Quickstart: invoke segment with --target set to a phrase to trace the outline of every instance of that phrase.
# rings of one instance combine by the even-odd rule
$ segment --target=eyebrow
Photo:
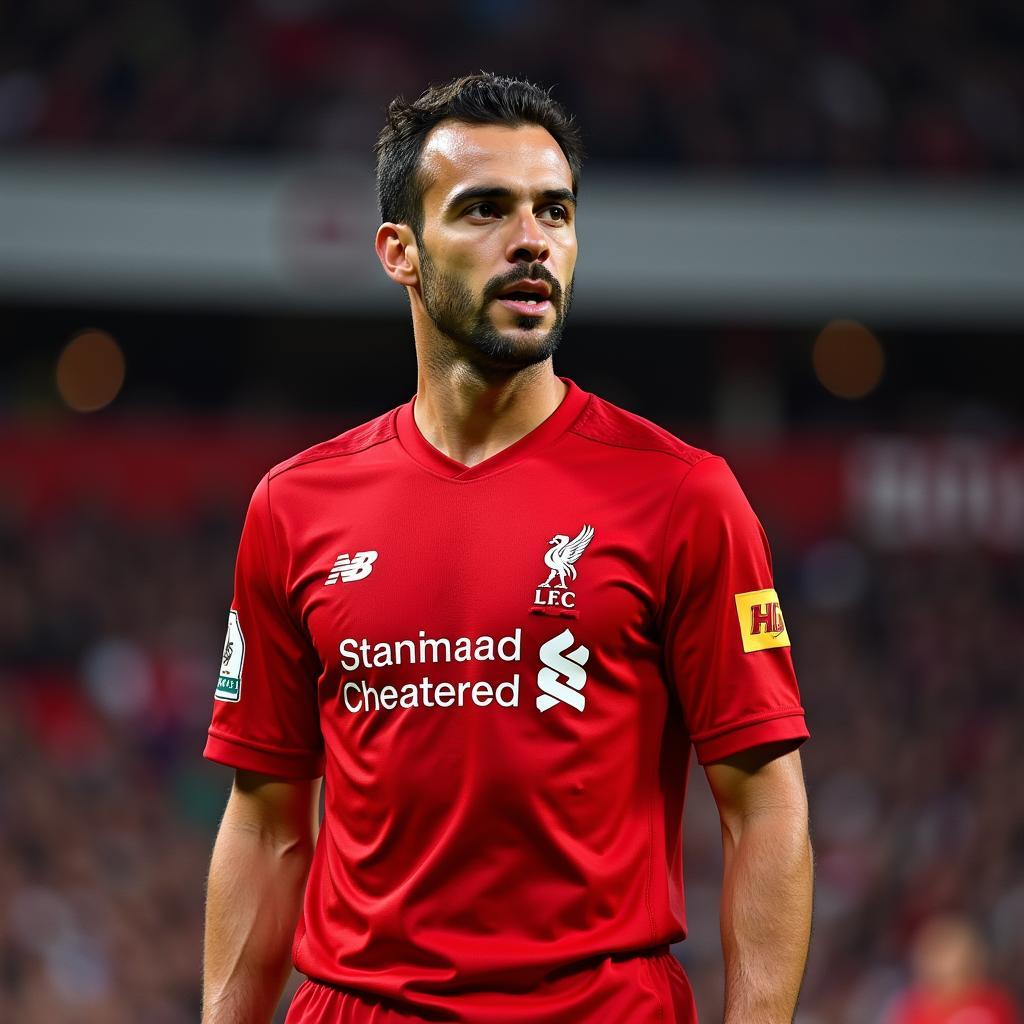
[[[512,198],[515,192],[507,187],[484,185],[464,189],[454,195],[446,205],[447,210],[451,210],[472,199],[491,199]],[[535,198],[566,203],[575,207],[576,203],[576,196],[571,189],[560,188],[543,190],[535,194]]]

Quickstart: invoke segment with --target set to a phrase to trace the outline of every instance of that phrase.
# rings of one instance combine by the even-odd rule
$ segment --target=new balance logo
[[[543,712],[562,702],[582,712],[585,706],[585,697],[582,690],[587,680],[587,674],[583,668],[589,657],[589,649],[582,645],[570,650],[576,642],[572,633],[568,628],[540,646],[539,654],[544,667],[539,670],[537,683],[542,694],[536,698],[536,705],[539,711]]]
[[[325,586],[335,585],[340,580],[345,583],[357,581],[365,578],[372,572],[373,564],[378,559],[378,552],[374,550],[357,552],[352,558],[347,553],[339,555],[332,568],[325,582]]]

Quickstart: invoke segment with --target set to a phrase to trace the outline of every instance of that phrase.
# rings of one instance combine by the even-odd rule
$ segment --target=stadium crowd
[[[162,153],[172,149],[259,153],[352,154],[365,161],[389,98],[482,67],[556,84],[558,97],[580,116],[592,157],[721,171],[926,173],[930,175],[1019,174],[1024,164],[1024,18],[1015,0],[987,0],[963,5],[946,0],[848,0],[824,5],[801,0],[750,0],[738,4],[646,2],[621,5],[573,0],[557,4],[448,0],[378,4],[321,0],[241,0],[213,5],[194,0],[148,0],[130,5],[103,0],[10,0],[0,7],[0,146],[119,148]]]
[[[104,510],[101,501],[46,517],[23,514],[7,499],[0,518],[0,929],[0,1019],[27,1024],[177,1024],[197,1020],[203,885],[213,830],[225,800],[231,774],[200,759],[223,632],[242,504],[216,508],[193,521],[128,522]],[[960,553],[883,554],[842,538],[799,551],[776,550],[777,583],[785,605],[813,736],[804,749],[817,857],[816,927],[799,1024],[878,1024],[908,982],[908,952],[920,927],[936,912],[957,911],[972,920],[991,945],[991,976],[1024,997],[1024,763],[1021,745],[1024,594],[1019,560]],[[699,773],[693,783],[685,846],[691,939],[677,947],[709,1021],[715,1020],[721,982],[717,921],[720,845],[717,820]]]

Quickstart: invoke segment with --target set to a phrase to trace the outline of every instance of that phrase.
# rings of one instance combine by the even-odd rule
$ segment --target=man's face
[[[423,225],[418,244],[421,289],[424,309],[438,330],[490,366],[521,368],[547,359],[557,347],[570,303],[577,249],[571,169],[553,136],[539,126],[508,127],[444,122],[427,137],[419,168],[426,186],[423,201]]]

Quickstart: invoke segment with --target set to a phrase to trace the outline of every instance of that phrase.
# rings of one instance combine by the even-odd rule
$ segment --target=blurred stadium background
[[[390,97],[480,66],[549,83],[583,123],[591,159],[582,180],[577,305],[555,367],[581,384],[729,457],[770,535],[813,737],[804,752],[818,862],[815,936],[798,1024],[889,1024],[908,985],[956,974],[957,955],[914,943],[933,915],[951,912],[977,930],[992,984],[1024,998],[1024,454],[1019,351],[1024,314],[1024,10],[1018,0],[859,0],[735,3],[413,2],[5,0],[0,18],[0,1020],[29,1024],[173,1024],[197,1020],[203,877],[231,774],[200,761],[245,502],[263,471],[282,457],[408,399],[416,382],[405,299],[385,282],[370,248],[375,218],[370,149]],[[694,776],[685,843],[690,939],[679,947],[707,1022],[721,1019],[717,904],[720,869],[718,824],[700,772]]]

